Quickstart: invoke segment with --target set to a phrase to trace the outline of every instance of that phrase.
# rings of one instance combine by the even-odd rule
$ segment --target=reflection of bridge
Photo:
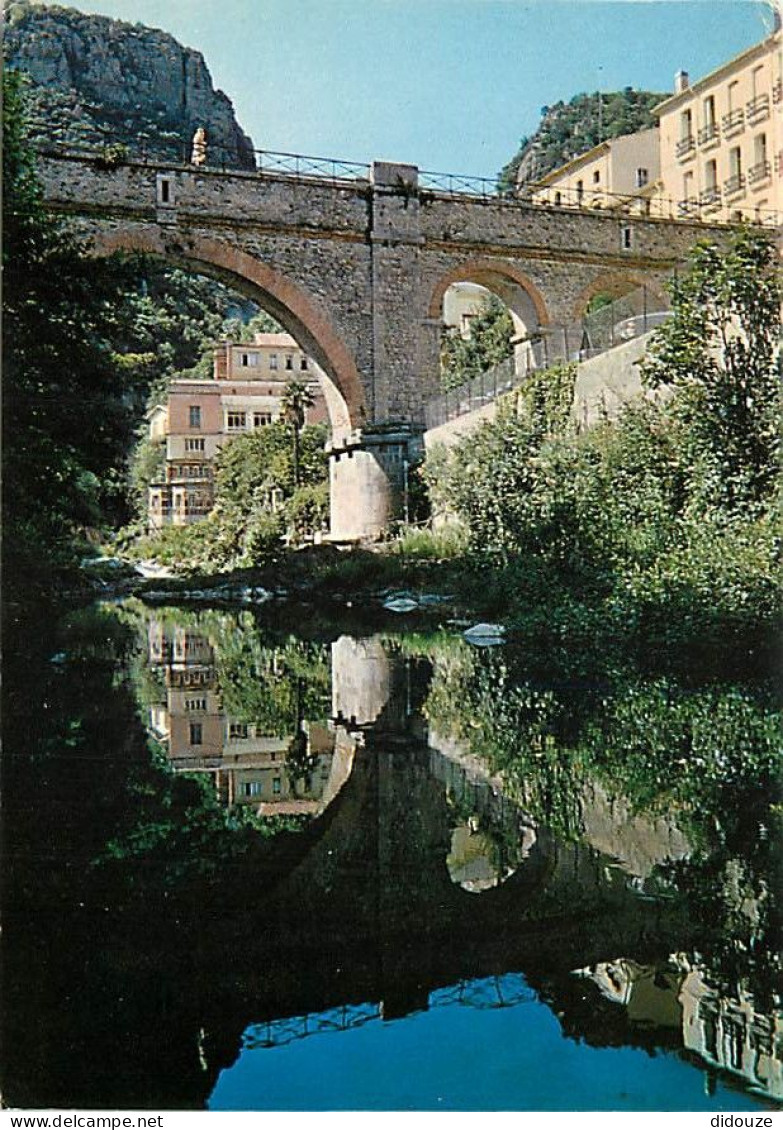
[[[74,906],[63,907],[45,985],[33,979],[28,994],[57,1037],[28,1038],[15,1070],[29,1081],[36,1055],[48,1068],[35,1074],[37,1106],[195,1108],[205,1104],[221,1071],[234,1062],[250,1025],[258,1041],[277,1045],[306,1031],[339,1030],[377,1018],[388,1020],[454,1000],[494,1006],[525,998],[526,987],[625,955],[651,963],[691,944],[695,924],[683,920],[678,903],[643,897],[611,857],[583,844],[563,843],[542,826],[506,881],[477,893],[454,882],[448,864],[456,822],[463,820],[451,801],[445,763],[438,769],[421,723],[422,680],[409,679],[406,664],[366,641],[344,639],[332,650],[340,665],[332,706],[345,740],[356,744],[352,771],[330,805],[300,832],[256,840],[248,852],[228,855],[216,866],[168,885],[155,855],[125,862],[128,887],[115,914],[106,913],[98,935],[93,916]],[[498,810],[489,783],[470,781],[471,811],[512,834],[518,813]],[[375,699],[359,674],[363,661],[376,664],[373,686],[387,689]],[[19,954],[13,974],[26,985],[28,952]],[[41,1048],[56,1041],[58,1054],[46,1056]]]
[[[243,1037],[243,1047],[249,1049],[279,1047],[310,1036],[348,1031],[385,1018],[383,1003],[368,1003],[348,1005],[322,1012],[285,1018],[249,1026]],[[461,979],[454,984],[430,993],[426,1007],[430,1010],[440,1007],[462,1006],[481,1010],[511,1008],[537,998],[520,974],[505,974],[478,979]]]
[[[100,154],[41,154],[39,168],[48,205],[72,217],[100,254],[124,249],[152,254],[179,265],[219,277],[244,292],[275,316],[322,369],[334,438],[331,453],[332,532],[341,539],[376,534],[385,526],[403,484],[405,463],[418,448],[426,401],[437,391],[443,296],[458,281],[473,281],[496,293],[509,307],[519,341],[552,334],[581,317],[595,293],[619,294],[644,284],[656,292],[696,239],[712,230],[703,225],[505,201],[498,197],[461,195],[422,186],[416,166],[375,162],[361,177],[301,177],[273,171],[248,172],[129,160],[107,162]]]

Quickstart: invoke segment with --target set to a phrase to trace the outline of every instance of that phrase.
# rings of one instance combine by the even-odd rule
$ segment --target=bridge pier
[[[379,539],[393,521],[404,518],[407,506],[408,470],[421,449],[421,435],[405,427],[387,427],[355,431],[346,437],[332,442],[328,447],[330,475],[330,541],[353,542]]]

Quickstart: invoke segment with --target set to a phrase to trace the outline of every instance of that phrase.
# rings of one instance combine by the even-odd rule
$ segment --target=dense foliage
[[[469,333],[465,336],[456,328],[449,328],[444,331],[441,344],[441,386],[443,390],[455,388],[487,371],[512,355],[511,339],[514,332],[513,322],[507,307],[495,296],[490,294],[476,316],[471,319]]]
[[[120,470],[133,433],[130,405],[143,396],[148,378],[145,359],[134,353],[118,354],[111,343],[131,333],[123,298],[131,282],[126,265],[113,260],[91,261],[85,254],[86,249],[57,222],[46,215],[25,135],[22,82],[18,74],[4,73],[3,217],[4,315],[3,350],[4,384],[3,407],[5,487],[3,495],[4,543],[8,581],[31,583],[54,563],[65,564],[71,557],[74,534],[80,529],[98,524],[107,515],[121,515],[124,484]]]
[[[294,542],[326,527],[329,507],[327,458],[325,450],[326,430],[324,425],[305,426],[298,435],[295,450],[291,426],[281,422],[236,437],[224,446],[216,460],[214,510],[204,519],[187,526],[166,526],[153,538],[144,538],[129,547],[136,556],[152,556],[163,563],[190,569],[212,570],[263,563],[278,551],[285,536]],[[132,538],[136,532],[132,527],[126,534]]]
[[[578,94],[567,103],[561,101],[550,107],[542,107],[542,123],[532,136],[522,138],[518,152],[501,171],[498,178],[500,191],[512,191],[519,179],[523,182],[534,182],[573,158],[586,152],[601,141],[652,127],[657,123],[651,112],[667,95],[635,90],[628,87],[621,91],[604,93]]]
[[[690,271],[673,283],[673,316],[656,332],[644,372],[649,385],[668,384],[672,394],[628,406],[619,418],[580,434],[570,416],[573,370],[561,369],[536,376],[520,397],[462,443],[429,459],[427,472],[436,509],[454,516],[465,528],[469,559],[493,566],[500,598],[527,619],[559,598],[562,608],[571,603],[585,623],[598,617],[618,630],[665,635],[746,629],[769,623],[776,612],[775,470],[777,461],[778,388],[773,353],[778,324],[778,290],[772,246],[760,235],[742,231],[725,252],[705,245],[694,250]]]

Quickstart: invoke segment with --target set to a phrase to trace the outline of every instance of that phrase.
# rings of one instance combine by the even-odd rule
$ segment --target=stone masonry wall
[[[85,157],[42,157],[39,166],[47,199],[56,208],[72,214],[85,232],[99,236],[105,249],[125,246],[151,247],[173,261],[198,266],[231,279],[262,302],[321,364],[345,399],[353,428],[406,423],[421,430],[424,404],[437,390],[440,319],[439,288],[450,275],[470,279],[478,261],[502,278],[512,278],[533,296],[542,322],[574,322],[592,292],[618,284],[658,286],[706,227],[669,222],[434,195],[417,189],[415,167],[374,164],[367,177],[351,183],[129,162],[108,169]]]

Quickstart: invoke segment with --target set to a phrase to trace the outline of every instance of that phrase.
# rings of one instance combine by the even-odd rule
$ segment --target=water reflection
[[[219,638],[227,632],[227,618],[206,617],[202,625],[184,623],[161,614],[149,617],[147,629],[147,665],[160,694],[148,704],[150,733],[164,745],[174,771],[208,775],[220,803],[229,807],[246,806],[261,816],[312,816],[320,814],[338,793],[350,773],[356,745],[335,742],[335,732],[327,727],[325,717],[303,718],[306,697],[313,704],[312,685],[306,696],[303,666],[309,660],[314,678],[325,680],[326,655],[296,646],[295,640],[282,647],[251,648],[251,694],[242,696],[248,675],[244,665],[220,647]],[[258,683],[263,683],[278,708],[259,721],[252,713],[258,698]]]
[[[200,1107],[242,1103],[255,1110],[287,1090],[293,1109],[374,1105],[426,1108],[442,1099],[453,1109],[549,1108],[747,1109],[764,1097],[781,1099],[781,1045],[777,990],[779,922],[775,905],[777,775],[771,705],[762,693],[723,685],[688,686],[624,668],[575,683],[550,664],[502,647],[480,655],[449,634],[377,633],[355,625],[288,625],[228,611],[185,612],[130,603],[65,629],[42,661],[39,680],[19,680],[24,693],[38,685],[48,710],[47,783],[58,850],[40,867],[40,829],[32,811],[18,836],[16,892],[21,910],[8,934],[16,1033],[31,1021],[69,1027],[61,1042],[21,1043],[11,1058],[6,1094],[19,1105]],[[12,784],[27,797],[41,765],[19,755]],[[631,1088],[619,1096],[615,1061],[587,1056],[622,1047]],[[432,1050],[431,1040],[472,1048],[468,1062]],[[254,1058],[270,1046],[291,1057],[270,1070]],[[129,688],[141,721],[137,733],[127,719]],[[575,1074],[572,1091],[556,1079],[556,1065]],[[357,1074],[333,1070],[356,1054]],[[436,1057],[423,1074],[415,1056]]]

